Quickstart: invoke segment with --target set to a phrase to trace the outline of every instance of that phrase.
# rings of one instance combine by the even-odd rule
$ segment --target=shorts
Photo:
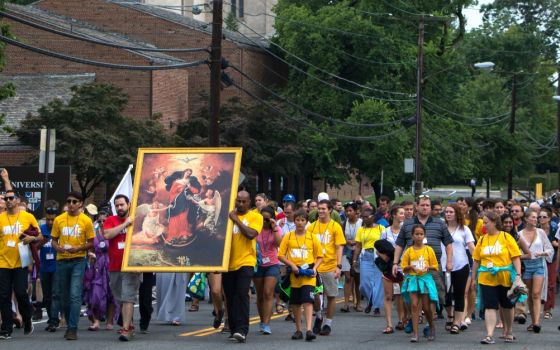
[[[328,297],[337,297],[338,295],[338,281],[339,280],[334,277],[335,272],[322,272],[324,273],[319,273],[320,276],[323,284],[323,293]]]
[[[314,304],[314,292],[315,286],[304,285],[298,288],[292,288],[289,303],[291,305],[299,305],[309,303]]]
[[[254,273],[253,278],[273,277],[278,279],[280,276],[280,267],[277,263],[276,265],[266,266],[267,267],[260,266],[258,267],[256,272]]]
[[[507,293],[510,287],[500,286],[494,286],[480,285],[481,297],[482,304],[485,309],[493,309],[497,310],[501,307],[505,309],[513,309],[514,305],[507,296]]]
[[[141,273],[109,272],[110,282],[111,291],[115,299],[120,302],[132,303],[136,303],[137,301],[141,279]]]
[[[446,290],[444,282],[441,272],[441,271],[428,270],[431,275],[435,283],[437,291],[439,303],[441,305],[445,305],[445,300]]]
[[[534,277],[540,277],[538,276],[544,277],[545,273],[545,269],[542,257],[537,259],[525,260],[522,261],[522,262],[525,268],[521,278],[524,280],[528,280],[533,278]]]
[[[349,272],[351,269],[351,265],[349,261],[347,256],[343,256],[342,259],[342,265],[341,272]]]

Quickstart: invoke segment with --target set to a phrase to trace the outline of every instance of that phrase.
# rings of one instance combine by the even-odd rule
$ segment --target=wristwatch
[[[341,264],[337,264],[337,268],[340,269],[342,268],[342,265]]]

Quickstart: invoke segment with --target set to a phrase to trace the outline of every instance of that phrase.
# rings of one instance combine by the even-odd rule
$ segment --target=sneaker
[[[468,325],[466,323],[462,322],[461,322],[460,326],[460,330],[463,331],[467,330],[468,329]]]
[[[294,340],[299,340],[303,339],[303,335],[301,331],[297,331],[292,335],[291,339]]]
[[[0,333],[0,340],[6,340],[11,339],[11,334],[7,333]]]
[[[313,326],[313,333],[315,334],[319,334],[321,332],[322,320],[323,319],[315,318],[315,320]]]
[[[374,311],[373,316],[376,317],[380,317],[381,315],[380,310],[379,308],[375,308]]]
[[[307,331],[306,334],[305,341],[309,341],[309,342],[315,339],[316,339],[316,335],[311,331]]]
[[[259,322],[259,332],[262,333],[263,333],[263,327],[264,323],[263,322]]]
[[[238,342],[240,343],[244,343],[246,340],[246,336],[244,334],[237,332],[233,334],[233,338]]]
[[[319,334],[322,336],[326,336],[330,335],[331,331],[331,327],[328,325],[323,325],[323,326]]]
[[[233,336],[233,334],[231,334],[228,336],[228,340],[231,342],[237,342],[237,341]]]
[[[33,333],[34,329],[34,327],[31,321],[31,320],[24,322],[24,335],[31,335]]]
[[[77,335],[77,331],[75,330],[67,330],[66,334],[65,335],[65,339],[68,340],[76,340],[78,339]]]
[[[148,329],[146,328],[140,328],[140,333],[143,334],[148,334],[150,333]]]
[[[409,319],[404,329],[405,333],[409,334],[412,333],[413,329],[413,326],[412,321],[413,320]]]
[[[426,325],[423,330],[423,333],[424,337],[428,338],[430,334],[430,329],[429,325]]]
[[[50,332],[54,332],[52,333],[56,332],[57,327],[53,325],[50,324],[45,327],[45,331]]]
[[[472,324],[471,318],[467,317],[464,322],[467,326],[470,325],[471,325],[471,322]]]
[[[267,324],[263,324],[262,327],[262,331],[263,335],[270,335],[272,333],[271,330],[270,326]]]

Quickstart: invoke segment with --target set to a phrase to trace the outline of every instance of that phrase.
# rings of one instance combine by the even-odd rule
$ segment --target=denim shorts
[[[532,279],[533,277],[537,277],[541,276],[544,277],[545,273],[545,268],[544,263],[542,258],[537,258],[539,259],[523,260],[524,267],[525,265],[525,270],[522,277],[525,280]]]
[[[257,278],[272,277],[279,278],[280,276],[280,266],[281,265],[277,264],[276,265],[266,266],[267,267],[259,266],[258,266],[257,270],[254,275],[253,278]]]

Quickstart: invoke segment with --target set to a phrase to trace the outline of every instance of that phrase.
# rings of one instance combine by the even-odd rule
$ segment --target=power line
[[[145,71],[165,70],[186,68],[208,63],[208,60],[201,60],[177,64],[152,66],[141,66],[109,63],[81,58],[67,55],[41,48],[25,44],[2,35],[0,35],[0,40],[8,44],[30,51],[44,55],[78,63],[83,64],[107,68],[114,69]]]
[[[137,51],[156,52],[208,52],[208,48],[172,48],[166,49],[131,46],[122,45],[111,43],[104,41],[90,38],[80,35],[73,34],[38,24],[10,14],[0,11],[0,17],[5,17],[15,21],[26,25],[62,36],[97,44],[117,48]]]
[[[362,127],[366,128],[377,127],[399,124],[410,118],[405,118],[398,120],[390,121],[379,123],[367,123],[365,124],[348,122],[348,121],[325,116],[321,114],[314,112],[278,94],[272,90],[257,81],[236,67],[231,65],[229,67],[236,71],[256,85],[263,89],[267,91],[272,95],[281,101],[285,102],[307,115],[312,116],[331,122],[357,127]]]
[[[280,50],[293,57],[297,60],[321,72],[328,75],[333,78],[338,79],[345,82],[361,88],[382,93],[389,94],[405,96],[410,97],[406,100],[386,99],[375,97],[369,97],[376,99],[388,101],[410,101],[414,98],[414,94],[384,90],[367,86],[345,78],[339,76],[335,74],[329,72],[305,60],[294,54],[277,44],[269,40],[269,43],[280,49]],[[268,40],[267,38],[258,33],[241,21],[234,19],[239,23],[251,31],[264,40]],[[247,37],[238,30],[236,31],[241,34],[247,38]],[[271,52],[268,49],[264,49],[269,52]],[[283,61],[289,64],[290,63],[284,60]]]
[[[240,90],[244,92],[249,96],[268,107],[268,108],[285,117],[289,120],[301,125],[302,126],[320,133],[329,135],[338,138],[343,139],[347,139],[361,141],[373,141],[387,138],[395,135],[405,130],[401,128],[393,132],[378,136],[354,136],[342,134],[319,128],[311,125],[297,118],[292,117],[288,114],[272,105],[272,104],[256,96],[256,95],[245,89],[233,81],[232,80],[232,85],[236,87]]]
[[[446,113],[466,119],[473,120],[471,119],[488,120],[493,120],[501,118],[507,115],[511,112],[508,112],[503,114],[490,117],[485,117],[467,116],[451,111],[434,103],[429,100],[425,98],[424,100],[427,104],[432,106]]]

